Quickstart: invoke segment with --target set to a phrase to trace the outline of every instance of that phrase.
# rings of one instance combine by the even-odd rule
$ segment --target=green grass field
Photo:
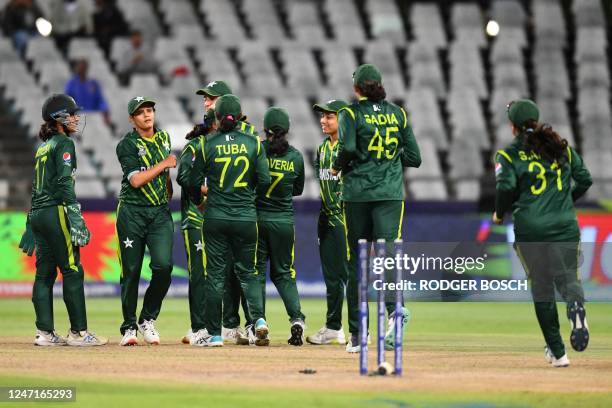
[[[95,407],[178,406],[197,405],[215,407],[248,405],[258,407],[316,406],[397,407],[429,406],[438,407],[525,407],[529,406],[572,407],[609,406],[612,399],[612,304],[589,304],[588,315],[593,338],[588,350],[580,354],[567,350],[573,365],[565,369],[551,369],[543,360],[541,338],[531,304],[469,303],[414,303],[410,305],[413,315],[405,345],[405,373],[403,378],[361,378],[358,374],[358,359],[339,348],[304,346],[298,350],[286,345],[288,325],[282,302],[271,299],[266,307],[274,345],[266,350],[250,347],[225,346],[221,351],[196,349],[176,344],[188,327],[187,300],[171,298],[165,302],[157,326],[162,336],[163,345],[155,349],[143,346],[127,350],[119,347],[120,299],[88,299],[89,326],[92,330],[110,338],[112,344],[96,350],[76,350],[69,348],[42,350],[31,345],[34,333],[33,309],[29,299],[0,300],[0,318],[3,328],[0,340],[0,386],[42,386],[63,385],[77,387],[77,406]],[[307,317],[308,334],[323,326],[324,302],[320,300],[304,300],[303,309]],[[168,365],[165,376],[145,376],[138,368],[147,356]],[[220,370],[220,380],[201,366],[188,368],[199,374],[172,375],[175,371],[189,366],[191,358]],[[68,329],[67,317],[62,300],[55,303],[56,329],[63,335]],[[298,373],[297,367],[315,367],[318,373],[309,377]],[[567,343],[568,323],[562,319],[562,332]],[[373,360],[376,347],[373,343],[370,354]],[[53,371],[55,360],[62,371]],[[44,403],[47,407],[65,404]],[[21,402],[18,406],[35,405]]]

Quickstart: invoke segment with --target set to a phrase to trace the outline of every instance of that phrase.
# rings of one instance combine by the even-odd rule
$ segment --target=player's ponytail
[[[231,114],[227,114],[220,117],[218,115],[217,119],[219,120],[219,130],[222,132],[228,132],[234,129],[237,125],[238,121],[237,117]]]
[[[50,139],[54,134],[58,133],[58,131],[56,125],[57,122],[53,120],[49,120],[51,121],[45,121],[41,126],[38,135],[39,138],[44,142]]]
[[[266,129],[265,131],[269,141],[268,148],[266,153],[271,156],[279,156],[285,154],[289,147],[289,144],[287,140],[287,136],[288,132],[280,127],[275,126],[271,129]]]
[[[543,123],[540,124],[533,120],[528,120],[524,127],[522,133],[524,135],[523,144],[524,149],[528,151],[532,151],[547,161],[552,163],[556,161],[563,163],[567,158],[567,150],[568,144],[567,140],[560,137],[549,124]]]
[[[369,80],[367,80],[359,85],[355,85],[360,95],[364,97],[373,102],[379,102],[386,99],[386,92],[381,82]]]

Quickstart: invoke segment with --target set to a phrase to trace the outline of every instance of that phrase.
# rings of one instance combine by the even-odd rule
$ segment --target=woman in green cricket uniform
[[[171,154],[170,139],[168,133],[155,127],[155,101],[142,96],[137,96],[129,101],[128,106],[129,119],[135,128],[123,137],[116,148],[116,153],[123,172],[116,227],[119,241],[119,259],[121,266],[121,295],[123,316],[124,320],[120,328],[123,337],[120,344],[126,346],[137,344],[137,330],[141,332],[147,344],[159,344],[160,338],[154,324],[159,314],[163,300],[170,285],[173,264],[172,255],[174,226],[168,204],[172,193],[168,169],[176,166],[176,157]],[[145,247],[148,247],[151,257],[152,278],[146,291],[140,316],[136,320],[136,312],[138,297],[138,289]]]
[[[507,109],[515,139],[508,147],[496,153],[496,173],[497,189],[494,222],[501,224],[504,214],[511,210],[514,223],[515,249],[530,280],[536,315],[546,343],[544,356],[553,367],[566,367],[569,363],[561,335],[555,297],[555,287],[567,304],[567,315],[571,325],[570,343],[576,351],[584,351],[588,345],[589,335],[584,304],[584,294],[579,277],[578,260],[580,256],[580,234],[573,203],[584,194],[592,184],[591,176],[577,152],[548,125],[539,123],[539,109],[532,100],[523,99],[512,102]]]
[[[302,194],[304,187],[304,161],[301,153],[287,142],[287,136],[290,126],[289,116],[283,108],[269,107],[264,116],[264,130],[267,138],[263,143],[267,157],[272,184],[257,189],[257,208],[259,235],[257,250],[257,268],[264,296],[265,296],[265,279],[268,260],[270,261],[270,277],[283,301],[291,324],[288,343],[295,346],[303,346],[304,339],[305,317],[301,310],[299,296],[296,283],[296,273],[294,265],[294,244],[295,236],[293,198]]]
[[[79,108],[72,97],[64,94],[54,94],[45,101],[42,110],[43,124],[38,135],[43,142],[37,149],[35,159],[35,173],[33,178],[31,211],[28,215],[25,232],[19,246],[30,257],[36,248],[36,273],[33,288],[32,302],[35,310],[37,331],[34,344],[40,346],[97,346],[106,344],[107,340],[88,331],[84,290],[84,271],[80,261],[80,247],[84,247],[90,241],[90,233],[86,226],[77,201],[74,188],[74,177],[77,167],[77,161],[74,143],[70,136],[79,132],[79,125],[84,125],[78,114]],[[62,274],[63,280],[63,298],[68,312],[70,323],[70,331],[65,339],[55,333],[53,314],[53,286],[56,279],[58,267]]]
[[[342,170],[342,191],[350,251],[349,274],[347,292],[350,338],[346,350],[354,354],[360,350],[358,339],[359,327],[358,317],[357,248],[359,239],[366,239],[370,242],[380,239],[387,240],[389,255],[393,253],[391,248],[394,240],[401,238],[401,230],[404,208],[404,187],[403,166],[418,167],[421,162],[420,152],[404,109],[385,100],[386,96],[380,72],[374,65],[365,64],[358,67],[353,76],[355,93],[359,101],[339,110],[339,140],[338,155],[332,166],[334,176]],[[387,310],[390,314],[385,344],[386,349],[392,349],[394,344],[394,302],[387,302]],[[404,329],[409,317],[409,311],[403,307]]]
[[[320,122],[323,133],[327,136],[317,150],[315,162],[315,171],[320,185],[321,207],[318,222],[318,237],[321,266],[327,293],[327,309],[325,325],[315,334],[307,337],[307,341],[312,344],[345,344],[346,340],[342,325],[342,310],[346,285],[348,277],[348,266],[349,254],[343,210],[340,194],[341,190],[341,181],[339,176],[331,174],[332,163],[337,158],[338,148],[338,131],[337,112],[342,108],[348,106],[347,102],[340,100],[331,100],[326,103],[316,104],[313,108],[321,115]]]
[[[196,156],[191,176],[190,188],[195,202],[200,202],[201,187],[207,180],[208,194],[203,226],[206,256],[205,277],[205,300],[204,329],[194,333],[192,344],[202,346],[222,346],[221,326],[222,322],[222,299],[228,267],[228,258],[232,262],[248,304],[250,317],[254,321],[255,334],[258,339],[267,339],[269,330],[264,318],[263,299],[256,268],[257,240],[257,217],[255,205],[255,190],[258,185],[265,186],[271,182],[265,152],[258,138],[239,130],[238,126],[242,113],[239,99],[232,94],[221,96],[215,103],[217,131],[201,141],[201,154]]]
[[[201,203],[195,203],[191,200],[189,192],[189,183],[192,167],[197,154],[201,149],[201,139],[214,130],[214,109],[208,109],[204,117],[203,123],[197,125],[186,135],[187,143],[183,150],[179,159],[177,181],[182,188],[181,193],[181,216],[185,250],[187,255],[189,278],[188,295],[191,326],[186,336],[182,337],[182,343],[190,345],[192,334],[204,328],[204,267],[205,263],[204,240],[202,231],[203,217],[202,213],[205,203],[205,195]]]

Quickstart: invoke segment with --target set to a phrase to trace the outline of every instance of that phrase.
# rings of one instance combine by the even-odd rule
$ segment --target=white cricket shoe
[[[570,361],[567,356],[567,354],[565,354],[561,357],[558,359],[555,357],[547,345],[545,348],[545,358],[547,362],[551,364],[551,366],[556,368],[567,367],[570,365]]]
[[[345,335],[342,328],[340,330],[336,330],[330,329],[326,327],[322,327],[316,334],[306,337],[306,341],[311,344],[318,345],[327,345],[331,344],[338,345],[346,345],[346,340]]]
[[[190,328],[185,336],[182,337],[181,342],[184,344],[190,344],[191,342],[191,337],[193,336],[193,332],[191,328]]]
[[[237,332],[235,340],[237,345],[252,345],[254,346],[256,341],[256,337],[254,333],[254,330],[253,325],[247,325],[244,331],[241,331]]]
[[[66,346],[67,344],[66,340],[60,336],[59,336],[53,331],[50,332],[41,330],[37,330],[34,342],[34,345],[39,346],[51,346],[49,347],[58,346]]]
[[[144,320],[142,324],[138,324],[138,329],[143,335],[145,342],[151,345],[160,345],[160,339],[158,331],[155,329],[154,322],[156,321],[152,320]]]
[[[223,347],[223,340],[222,336],[216,335],[210,335],[206,329],[202,329],[192,335],[192,341],[191,346],[208,347]]]
[[[359,353],[360,351],[360,341],[359,336],[355,335],[351,335],[349,340],[346,345],[346,352],[351,353]],[[370,334],[368,334],[367,339],[367,344],[370,346],[371,342]]]
[[[237,342],[238,335],[239,336],[243,337],[247,336],[243,329],[239,326],[235,328],[228,328],[222,327],[222,335],[224,342],[233,343],[239,344]]]
[[[87,346],[101,346],[107,344],[108,340],[104,337],[98,336],[94,333],[84,330],[78,332],[74,332],[70,330],[67,337],[67,346],[78,346],[82,347]]]
[[[136,346],[138,343],[137,334],[137,330],[135,329],[126,329],[124,333],[122,339],[120,343],[120,346]]]
[[[290,331],[290,335],[288,339],[288,344],[295,346],[302,346],[304,343],[304,334],[305,324],[303,320],[299,319],[292,322],[292,325]]]

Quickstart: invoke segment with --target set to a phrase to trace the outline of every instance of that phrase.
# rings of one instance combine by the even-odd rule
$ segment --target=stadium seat
[[[410,21],[413,28],[413,34],[417,41],[426,41],[434,47],[438,48],[442,48],[446,47],[447,41],[443,23],[438,5],[434,3],[419,3],[413,2],[411,8]]]
[[[395,1],[391,0],[378,0],[374,1],[365,2],[366,14],[370,17],[371,31],[374,38],[380,40],[398,45],[404,45],[407,41],[407,37],[404,30],[404,26],[401,17],[400,12]]]

